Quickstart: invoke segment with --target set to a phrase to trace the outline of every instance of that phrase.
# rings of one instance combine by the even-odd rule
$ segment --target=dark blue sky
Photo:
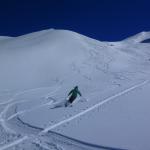
[[[107,40],[111,41],[120,40],[126,37],[142,31],[150,31],[150,0],[0,0],[0,35],[16,36],[32,32],[51,28],[72,30],[79,33],[95,38],[99,40]]]

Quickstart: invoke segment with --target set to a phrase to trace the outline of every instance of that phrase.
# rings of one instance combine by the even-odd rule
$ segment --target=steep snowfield
[[[149,96],[150,54],[150,44],[141,42],[150,38],[150,32],[143,32],[122,41],[116,42],[101,42],[87,37],[71,31],[51,29],[12,38],[0,38],[0,120],[1,124],[0,131],[0,149],[14,149],[18,150],[23,149],[54,149],[58,150],[63,149],[93,149],[114,149],[111,147],[116,147],[124,149],[149,149],[150,147],[148,140],[149,136],[148,128],[150,122],[148,114],[150,113],[148,106],[150,103],[147,98]],[[55,103],[60,103],[66,100],[68,92],[77,84],[83,96],[75,101],[72,107],[51,109]],[[100,145],[106,145],[102,148]],[[5,139],[1,138],[5,135]]]

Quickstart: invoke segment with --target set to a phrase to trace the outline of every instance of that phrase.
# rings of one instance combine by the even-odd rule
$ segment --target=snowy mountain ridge
[[[126,39],[124,40],[130,42],[139,43],[147,39],[150,39],[150,31],[148,32],[145,31],[141,32],[137,34]]]

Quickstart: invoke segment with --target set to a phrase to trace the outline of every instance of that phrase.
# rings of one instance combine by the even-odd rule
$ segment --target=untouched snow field
[[[40,150],[85,150],[114,149],[149,150],[150,146],[149,142],[150,134],[149,128],[150,124],[150,120],[149,116],[150,112],[149,106],[150,88],[150,43],[141,43],[150,38],[150,32],[143,32],[119,42],[103,42],[92,39],[71,31],[50,29],[17,37],[0,37],[0,129],[0,150],[27,150],[31,149]],[[82,94],[70,107],[62,107],[54,108],[54,106],[62,104],[66,101],[68,92],[77,84]]]

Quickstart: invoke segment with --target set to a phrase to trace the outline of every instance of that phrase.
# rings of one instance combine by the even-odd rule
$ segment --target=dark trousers
[[[68,101],[71,103],[76,99],[76,98],[77,97],[72,95],[69,99]]]

